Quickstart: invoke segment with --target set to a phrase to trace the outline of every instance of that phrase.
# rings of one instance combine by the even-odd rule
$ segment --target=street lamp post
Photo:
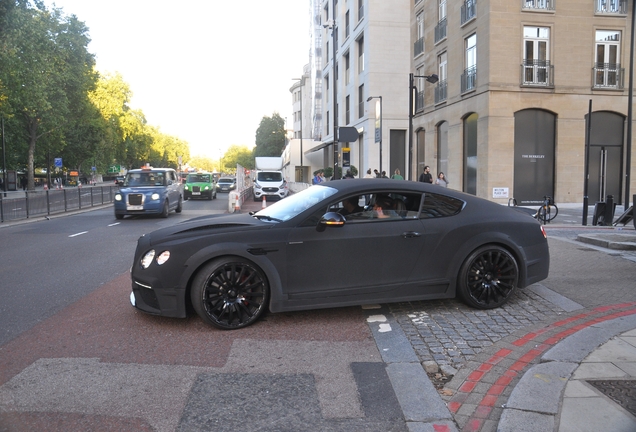
[[[414,84],[414,78],[424,78],[428,82],[433,84],[439,81],[438,75],[434,74],[427,76],[421,76],[410,73],[409,76],[409,165],[408,180],[412,180],[412,163],[413,155],[412,157],[413,149],[413,119],[415,112],[415,104],[414,91],[417,90]]]
[[[302,102],[302,88],[304,84],[304,77],[302,78],[292,78],[300,82],[299,90],[300,88],[300,99],[299,101],[300,105],[300,109],[299,113],[300,117],[300,156],[301,178],[301,182],[304,182],[303,154],[303,116],[302,111],[303,107]]]
[[[376,122],[375,137],[375,142],[379,143],[379,169],[380,175],[382,172],[382,136],[383,132],[382,127],[382,119],[383,115],[382,104],[382,96],[371,96],[367,98],[367,102],[369,102],[373,99],[379,99],[379,103],[376,103],[376,111],[375,109],[376,116],[376,120],[380,119],[379,120],[379,126]],[[379,116],[377,115],[379,110]]]

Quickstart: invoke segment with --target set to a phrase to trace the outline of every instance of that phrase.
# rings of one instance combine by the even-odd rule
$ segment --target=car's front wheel
[[[191,299],[194,310],[206,322],[220,329],[239,329],[250,325],[257,321],[266,310],[269,299],[269,286],[265,275],[257,266],[246,260],[239,258],[222,258],[214,261],[204,266],[193,280],[191,292]]]
[[[458,294],[468,305],[480,309],[489,309],[501,306],[511,297],[517,286],[519,275],[518,265],[514,257],[504,248],[494,245],[488,245],[480,248],[471,253],[463,264],[459,274],[458,285]]]
[[[169,214],[169,204],[167,200],[165,200],[163,206],[161,214],[162,219],[163,218],[167,218]]]
[[[183,208],[183,200],[181,196],[180,195],[177,207],[175,210],[176,213],[181,213]]]

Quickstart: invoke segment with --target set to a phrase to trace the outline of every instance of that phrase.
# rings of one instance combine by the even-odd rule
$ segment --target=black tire
[[[123,219],[124,217],[124,215],[120,214],[115,214],[116,219],[119,220]]]
[[[176,213],[181,213],[183,208],[183,199],[180,195],[178,205],[176,209],[175,210]]]
[[[457,291],[461,299],[470,306],[480,309],[490,309],[498,307],[506,303],[517,287],[519,275],[518,265],[514,257],[504,248],[494,245],[486,245],[472,252],[462,265],[459,275]]]
[[[167,218],[169,213],[169,205],[167,200],[165,200],[164,203],[162,211],[160,215],[163,218]]]
[[[243,328],[252,324],[258,320],[266,310],[269,302],[269,285],[263,272],[251,262],[240,258],[224,258],[213,261],[202,268],[193,280],[191,292],[191,302],[196,313],[206,322],[220,329],[226,330]]]

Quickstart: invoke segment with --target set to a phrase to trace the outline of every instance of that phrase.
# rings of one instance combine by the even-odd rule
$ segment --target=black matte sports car
[[[274,312],[417,300],[459,297],[469,305],[481,309],[495,308],[505,303],[515,290],[545,279],[549,271],[549,251],[545,232],[540,224],[526,213],[453,190],[423,183],[382,179],[353,179],[332,181],[306,189],[253,214],[215,215],[191,220],[144,235],[138,241],[131,272],[132,284],[131,303],[141,311],[171,317],[185,317],[190,305],[205,322],[222,329],[236,329],[255,323],[267,309]]]

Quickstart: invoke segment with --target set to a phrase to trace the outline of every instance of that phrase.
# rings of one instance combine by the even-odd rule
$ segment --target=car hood
[[[122,192],[127,193],[150,193],[154,192],[158,189],[165,188],[164,186],[141,186],[137,187],[121,187],[118,189]]]
[[[197,237],[215,234],[225,234],[239,230],[244,231],[247,229],[267,229],[273,227],[275,224],[258,220],[248,214],[229,214],[227,215],[214,215],[206,216],[189,220],[176,225],[159,229],[143,236],[153,245],[167,241],[192,237]]]

